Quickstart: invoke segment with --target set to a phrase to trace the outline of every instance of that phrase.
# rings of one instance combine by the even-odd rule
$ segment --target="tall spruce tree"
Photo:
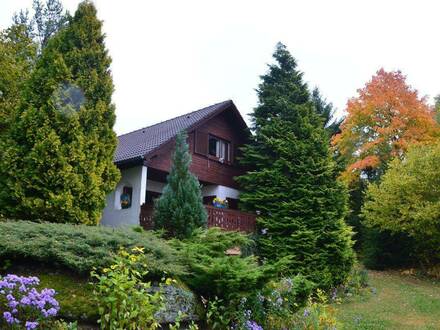
[[[202,201],[202,197],[200,185],[197,179],[189,170],[191,159],[188,146],[186,142],[187,136],[183,131],[177,135],[176,140],[175,151],[172,158],[172,166],[169,174],[167,178],[167,183],[160,198],[155,201],[154,219],[156,228],[165,230],[167,236],[171,237],[184,238],[189,237],[195,228],[201,227],[206,225],[207,217],[206,211]]]
[[[115,121],[114,107],[111,101],[113,85],[109,68],[111,62],[104,44],[104,36],[101,30],[101,22],[97,19],[95,6],[86,1],[81,3],[66,28],[50,39],[37,62],[25,91],[23,101],[6,138],[8,147],[3,152],[3,156],[0,161],[0,206],[5,216],[35,220],[92,224],[98,224],[104,204],[106,194],[112,190],[119,177],[119,173],[113,162],[113,156],[116,146],[116,136],[112,128]]]
[[[343,221],[347,208],[347,192],[341,184],[336,181],[335,166],[329,151],[328,137],[323,126],[322,118],[316,112],[307,87],[302,78],[302,73],[298,71],[296,62],[283,44],[279,43],[273,56],[277,64],[269,65],[269,72],[261,77],[262,81],[257,91],[259,102],[252,115],[254,133],[251,143],[244,147],[241,163],[250,169],[246,174],[237,179],[244,191],[240,197],[244,209],[260,211],[257,221],[259,231],[258,242],[259,254],[269,262],[275,261],[285,257],[290,258],[291,272],[306,275],[320,287],[327,288],[344,281],[353,264],[354,257],[352,249],[351,232]]]
[[[340,126],[344,118],[335,118],[335,114],[336,110],[331,102],[327,102],[327,100],[321,94],[317,87],[313,89],[311,96],[317,112],[322,118],[324,122],[324,126],[326,129],[330,137],[340,132]]]

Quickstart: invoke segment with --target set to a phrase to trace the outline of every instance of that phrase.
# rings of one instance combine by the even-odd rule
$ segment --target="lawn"
[[[373,293],[355,297],[337,306],[337,311],[338,319],[343,322],[345,329],[397,329],[401,330],[410,329],[440,329],[440,282],[427,279],[423,279],[407,275],[402,275],[397,272],[384,272],[370,271],[369,274],[370,283]]]

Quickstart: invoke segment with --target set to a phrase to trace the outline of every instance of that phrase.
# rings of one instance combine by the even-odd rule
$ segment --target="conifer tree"
[[[200,185],[197,179],[189,170],[191,159],[188,146],[186,142],[187,136],[183,131],[177,135],[175,149],[172,159],[172,166],[169,174],[167,178],[167,183],[160,198],[155,201],[154,220],[156,229],[164,229],[167,236],[171,237],[184,238],[189,237],[195,229],[206,225],[207,217],[206,211],[202,201],[202,197]]]
[[[240,197],[243,209],[260,212],[257,221],[259,231],[258,242],[259,254],[269,262],[275,261],[285,257],[290,258],[291,272],[306,275],[320,287],[328,287],[340,283],[345,279],[353,264],[351,232],[343,220],[346,213],[347,193],[343,186],[336,181],[335,166],[329,151],[328,138],[324,128],[322,119],[316,111],[305,83],[294,59],[283,44],[278,44],[274,56],[277,64],[269,65],[269,72],[261,77],[262,81],[257,91],[259,102],[252,115],[254,136],[251,143],[244,147],[241,163],[251,169],[246,174],[237,179],[244,191]]]
[[[22,98],[23,87],[28,78],[33,67],[36,56],[36,44],[28,37],[24,26],[18,25],[14,25],[0,32],[0,136],[6,130],[12,117],[12,113],[19,105]],[[0,144],[2,143],[2,139],[0,139]]]
[[[104,44],[104,36],[101,30],[101,22],[97,19],[95,6],[86,1],[81,3],[66,27],[50,39],[37,62],[24,93],[24,98],[7,138],[7,146],[0,161],[0,206],[5,216],[33,220],[94,224],[98,224],[105,201],[105,197],[114,187],[119,177],[119,173],[113,162],[113,156],[116,146],[116,137],[112,128],[115,121],[114,106],[111,102],[113,87],[112,79],[109,68],[111,62]]]
[[[321,94],[321,93],[317,87],[313,89],[311,97],[314,104],[316,112],[321,116],[324,122],[324,126],[326,129],[330,137],[340,132],[340,126],[343,120],[343,119],[335,117],[336,110],[333,106],[333,104],[328,102]]]

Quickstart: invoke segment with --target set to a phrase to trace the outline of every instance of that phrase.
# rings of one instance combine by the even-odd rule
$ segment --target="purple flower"
[[[26,329],[27,330],[32,330],[37,328],[38,324],[38,322],[33,322],[27,321],[25,325]]]
[[[26,330],[32,330],[37,328],[39,319],[56,316],[59,310],[59,303],[54,297],[56,293],[53,289],[46,288],[39,292],[34,286],[40,283],[38,277],[26,277],[9,274],[2,278],[0,275],[0,300],[5,300],[10,310],[3,310],[3,317],[6,322],[11,325],[20,323],[18,315],[24,318],[22,321],[26,321],[25,326]],[[24,319],[30,313],[36,317],[33,321]]]
[[[11,325],[15,323],[19,324],[19,320],[14,317],[10,312],[4,312],[3,315],[4,318],[7,323]]]
[[[21,304],[24,305],[30,305],[31,301],[28,296],[24,296],[20,301]]]
[[[263,326],[258,325],[255,321],[248,321],[247,320],[246,325],[247,330],[265,330],[261,327]]]
[[[10,308],[15,309],[19,304],[20,303],[14,300],[11,300],[8,304]]]
[[[308,317],[310,315],[310,311],[308,309],[304,309],[303,315],[304,317]]]
[[[278,299],[277,297],[276,304],[276,305],[281,306],[283,302],[283,300],[280,296]]]

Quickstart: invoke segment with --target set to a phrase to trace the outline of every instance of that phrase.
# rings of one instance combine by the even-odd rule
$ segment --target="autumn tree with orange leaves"
[[[439,134],[439,127],[434,118],[434,113],[424,98],[419,97],[418,92],[406,83],[406,77],[399,71],[387,72],[381,68],[364,87],[358,90],[358,96],[349,100],[347,107],[348,114],[341,126],[341,133],[335,136],[332,141],[333,145],[344,162],[346,167],[341,176],[349,183],[357,181],[362,175],[368,179],[372,179],[382,176],[390,159],[403,156],[409,145],[416,143],[431,143]]]

